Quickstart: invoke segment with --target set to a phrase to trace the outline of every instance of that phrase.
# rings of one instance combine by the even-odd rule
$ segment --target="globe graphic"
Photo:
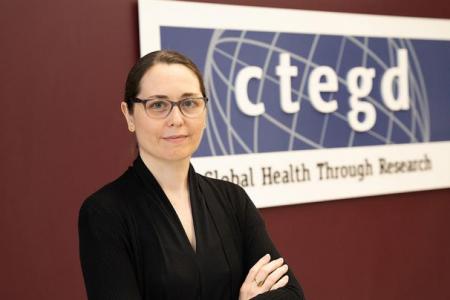
[[[200,150],[200,155],[220,155],[342,147],[348,147],[403,143],[426,142],[430,140],[430,116],[426,88],[420,65],[411,40],[382,38],[263,32],[231,30],[215,30],[211,38],[203,72],[208,96],[210,100],[208,108],[208,124]],[[347,114],[350,109],[346,75],[349,70],[358,66],[376,69],[370,94],[360,100],[372,103],[376,110],[376,123],[370,130],[363,132],[355,132],[348,123]],[[386,107],[382,100],[380,89],[381,78],[386,70],[397,65],[397,49],[407,49],[410,109],[393,112]],[[317,111],[311,104],[307,90],[309,74],[317,66],[330,66],[337,74],[339,87],[337,92],[320,94],[324,100],[337,99],[338,109],[334,112],[325,114]],[[252,102],[257,103],[264,102],[266,112],[257,116],[249,116],[240,111],[236,103],[235,92],[235,80],[239,70],[248,66],[257,66],[263,69],[262,79],[252,79],[248,85],[248,95]],[[298,67],[298,75],[291,78],[291,101],[300,103],[300,111],[293,113],[286,113],[280,107],[280,79],[275,72],[280,53],[290,53],[291,65]]]

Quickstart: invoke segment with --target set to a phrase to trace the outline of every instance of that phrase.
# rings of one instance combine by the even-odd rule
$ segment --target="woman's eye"
[[[163,110],[167,108],[168,106],[168,104],[164,101],[153,101],[149,103],[148,104],[148,108],[152,110]]]
[[[191,99],[187,99],[183,101],[182,105],[187,108],[193,108],[197,106],[198,104],[196,100]]]

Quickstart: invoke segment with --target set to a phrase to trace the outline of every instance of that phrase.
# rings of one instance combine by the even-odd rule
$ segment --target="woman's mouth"
[[[168,142],[175,143],[179,143],[183,141],[187,138],[187,135],[169,135],[171,136],[166,136],[162,138],[164,140]]]

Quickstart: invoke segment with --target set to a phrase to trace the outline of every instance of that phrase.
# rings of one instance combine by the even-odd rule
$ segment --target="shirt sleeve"
[[[82,206],[80,210],[78,223],[80,259],[87,293],[89,300],[141,300],[134,269],[131,261],[130,250],[127,240],[126,229],[119,216],[115,214],[110,210]]]
[[[269,236],[262,218],[257,209],[246,193],[242,188],[239,188],[239,192],[240,204],[238,216],[241,229],[243,233],[244,265],[245,269],[248,273],[249,269],[263,256],[268,253],[270,254],[272,259],[275,259],[281,257]],[[263,300],[276,299],[280,300],[297,299],[304,299],[303,291],[292,271],[288,269],[289,282],[285,287],[272,291],[261,294],[252,299]]]

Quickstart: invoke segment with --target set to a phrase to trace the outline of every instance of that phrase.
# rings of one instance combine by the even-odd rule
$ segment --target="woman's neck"
[[[185,192],[188,190],[188,182],[187,182],[189,166],[190,162],[189,157],[185,159],[181,160],[173,161],[169,161],[156,159],[150,156],[140,155],[144,163],[151,172],[158,182],[164,191],[171,194],[173,193],[177,194]]]

